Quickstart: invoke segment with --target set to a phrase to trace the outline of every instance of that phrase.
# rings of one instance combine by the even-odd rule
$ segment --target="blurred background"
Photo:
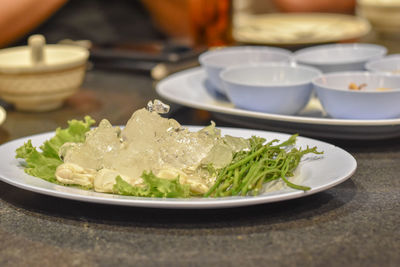
[[[119,44],[170,41],[184,45],[220,45],[225,43],[212,40],[200,40],[206,28],[210,31],[232,32],[234,36],[224,35],[222,41],[230,43],[247,40],[234,31],[249,22],[250,18],[246,16],[282,13],[307,12],[317,12],[350,14],[366,18],[380,33],[386,33],[388,37],[398,37],[395,31],[399,28],[394,25],[398,20],[393,17],[400,4],[398,0],[321,0],[317,1],[309,0],[208,0],[118,0],[114,1],[100,0],[43,0],[39,6],[35,0],[2,0],[0,11],[0,29],[2,33],[0,40],[0,47],[24,45],[29,35],[36,33],[42,33],[50,43],[55,43],[64,39],[81,40],[90,40],[95,46],[107,46]],[[253,29],[258,27],[266,29],[270,25],[263,25],[259,21],[259,25],[252,24]],[[259,36],[263,45],[269,40],[261,40],[266,37]],[[363,31],[357,37],[364,37],[367,31]],[[280,25],[280,30],[285,31],[284,25]],[[315,26],[315,31],[322,30]],[[254,43],[258,40],[249,40]]]

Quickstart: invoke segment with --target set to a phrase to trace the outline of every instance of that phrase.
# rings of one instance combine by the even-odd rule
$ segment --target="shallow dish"
[[[251,110],[278,114],[291,115],[298,113],[308,102],[310,98],[312,90],[312,86],[311,81],[322,73],[319,70],[309,67],[297,65],[279,64],[247,64],[227,68],[220,73],[220,77],[223,83],[223,87],[227,96],[234,105],[240,108]]]
[[[322,45],[301,49],[294,54],[295,61],[300,64],[303,64],[318,68],[325,73],[332,72],[355,71],[360,71],[364,70],[364,65],[369,61],[381,58],[387,53],[387,49],[384,47],[379,45],[355,43],[353,44],[342,44]]]
[[[365,69],[371,72],[379,72],[393,74],[400,75],[400,54],[393,54],[379,59],[367,62],[365,66]]]
[[[199,61],[206,71],[210,82],[215,88],[219,92],[223,94],[225,93],[219,75],[222,70],[228,67],[238,65],[249,63],[287,62],[290,62],[292,58],[292,53],[288,50],[280,48],[261,46],[239,46],[235,47],[230,47],[212,50],[205,52],[199,56]]]
[[[317,95],[320,100],[322,105],[327,113],[334,118],[351,119],[379,119],[400,118],[400,76],[366,72],[343,72],[341,73],[332,73],[321,76],[313,80],[313,85]],[[355,90],[350,89],[352,83],[353,84],[363,88]]]
[[[54,135],[54,132],[22,138],[9,142],[0,146],[0,154],[2,158],[0,162],[0,180],[20,188],[31,191],[56,197],[88,202],[116,205],[158,208],[204,209],[205,208],[228,208],[268,203],[303,197],[323,191],[343,182],[352,176],[356,169],[357,165],[356,160],[347,152],[340,148],[330,144],[309,138],[298,137],[296,144],[297,147],[316,146],[325,153],[319,159],[306,160],[300,163],[294,179],[301,179],[303,184],[311,187],[311,190],[305,192],[289,188],[285,188],[277,191],[267,192],[257,196],[235,197],[209,198],[173,199],[153,198],[145,198],[124,196],[94,192],[76,188],[63,186],[51,183],[39,178],[28,175],[24,172],[19,160],[15,159],[15,149],[22,145],[30,138],[34,146],[39,145]],[[244,129],[226,128],[221,127],[221,133],[248,138],[254,135],[266,138],[269,140],[276,138],[282,140],[288,139],[289,135],[278,133]],[[201,127],[188,127],[192,130],[199,130]]]

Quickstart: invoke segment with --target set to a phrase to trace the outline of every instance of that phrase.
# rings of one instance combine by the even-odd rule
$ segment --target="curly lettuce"
[[[73,142],[77,143],[85,141],[85,134],[95,122],[90,116],[86,116],[83,121],[75,120],[68,121],[68,128],[62,129],[60,128],[56,129],[55,136],[45,142],[39,147],[40,151],[32,145],[31,140],[29,140],[23,145],[16,150],[16,158],[24,159],[26,164],[24,170],[27,174],[38,177],[53,183],[58,183],[55,174],[56,168],[63,163],[58,154],[60,147],[67,142]]]

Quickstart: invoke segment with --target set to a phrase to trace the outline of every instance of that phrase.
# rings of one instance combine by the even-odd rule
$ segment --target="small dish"
[[[400,76],[376,73],[364,72],[337,72],[323,75],[313,80],[313,85],[317,95],[325,111],[332,117],[342,119],[358,119],[362,120],[381,119],[400,118]],[[348,89],[355,85],[360,89]]]
[[[0,97],[6,101],[15,105],[16,109],[26,111],[46,111],[55,109],[61,106],[64,100],[75,93],[79,88],[82,83],[86,70],[86,64],[89,54],[88,49],[74,45],[63,45],[59,44],[51,45],[46,45],[44,37],[40,35],[32,35],[28,41],[28,46],[13,47],[0,50]]]
[[[301,64],[308,65],[320,69],[323,73],[350,71],[364,71],[364,65],[369,61],[381,58],[386,55],[387,51],[385,47],[379,45],[355,43],[353,44],[341,44],[321,45],[298,50],[294,55],[295,61]]]
[[[225,94],[219,74],[224,69],[228,67],[250,63],[284,62],[289,63],[292,58],[292,53],[288,50],[279,48],[264,46],[238,46],[236,47],[229,47],[212,50],[202,53],[199,57],[199,61],[206,71],[209,81],[219,93]]]
[[[367,71],[374,72],[388,73],[393,74],[400,75],[400,54],[394,54],[382,58],[377,60],[370,61],[366,63],[365,68]]]
[[[250,110],[277,114],[290,115],[298,113],[308,102],[310,98],[312,90],[312,86],[311,81],[322,73],[318,69],[299,65],[279,64],[244,64],[246,65],[235,66],[227,68],[221,72],[220,77],[223,83],[227,96],[234,105],[238,107]]]

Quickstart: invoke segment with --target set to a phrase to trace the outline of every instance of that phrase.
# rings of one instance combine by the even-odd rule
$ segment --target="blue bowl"
[[[208,79],[214,88],[220,93],[225,94],[219,74],[224,69],[228,67],[249,63],[287,62],[288,64],[292,59],[292,53],[288,50],[279,48],[264,46],[237,46],[235,47],[229,47],[212,50],[202,53],[199,57],[199,61],[201,65],[206,71]]]
[[[364,65],[369,61],[381,58],[387,53],[387,49],[383,46],[371,44],[353,43],[355,44],[336,44],[316,46],[299,50],[294,53],[294,58],[297,63],[314,67],[325,73],[333,72],[354,71],[364,71]]]
[[[231,102],[237,107],[249,110],[286,115],[292,115],[297,113],[306,106],[309,100],[312,92],[312,86],[311,81],[322,73],[318,69],[299,65],[281,64],[246,64],[244,65],[231,67],[227,68],[220,73],[220,77],[227,95]]]
[[[400,75],[400,54],[394,54],[382,58],[380,59],[370,61],[365,64],[365,69],[369,71],[374,72],[388,73],[393,74]]]
[[[334,118],[345,119],[370,120],[374,120],[396,118],[400,118],[400,76],[387,74],[364,72],[339,72],[333,73],[325,74],[313,80],[314,89],[321,103],[327,114]],[[359,90],[350,90],[348,86],[352,83],[366,86]]]

